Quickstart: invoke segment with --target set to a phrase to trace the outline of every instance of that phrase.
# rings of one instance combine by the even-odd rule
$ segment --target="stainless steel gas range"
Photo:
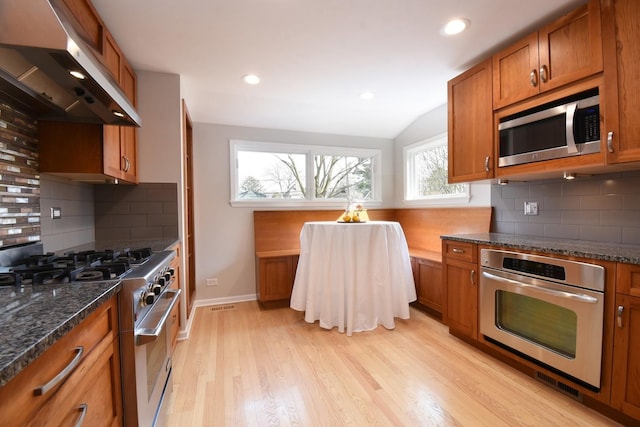
[[[129,426],[165,426],[167,402],[172,390],[171,373],[171,345],[169,315],[180,296],[180,289],[170,289],[175,273],[170,266],[171,260],[176,256],[174,251],[165,251],[152,254],[146,262],[124,277],[119,300],[121,359],[124,413],[124,425]]]
[[[0,261],[0,285],[19,287],[62,286],[70,284],[120,280],[122,286],[119,295],[119,314],[123,407],[123,420],[125,426],[164,426],[166,404],[172,389],[171,376],[171,351],[169,314],[179,298],[180,290],[171,288],[174,278],[174,271],[169,265],[176,255],[174,251],[153,252],[151,248],[70,252],[60,255],[52,253],[42,253],[41,245],[3,251]]]

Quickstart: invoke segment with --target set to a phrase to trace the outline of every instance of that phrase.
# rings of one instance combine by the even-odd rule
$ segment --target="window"
[[[231,201],[233,205],[285,205],[330,204],[343,206],[346,200],[380,202],[379,166],[381,154],[380,150],[317,146],[311,146],[230,140],[231,166]]]
[[[405,147],[404,151],[405,169],[405,201],[411,201],[435,204],[456,203],[466,203],[469,199],[469,193],[468,184],[448,184],[448,157],[447,134],[445,133],[424,141]]]

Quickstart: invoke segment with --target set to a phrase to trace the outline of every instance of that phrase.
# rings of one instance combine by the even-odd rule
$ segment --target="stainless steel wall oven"
[[[593,389],[600,389],[604,307],[605,268],[601,266],[581,262],[493,249],[481,249],[480,301],[480,332],[489,340],[527,357],[569,377]]]

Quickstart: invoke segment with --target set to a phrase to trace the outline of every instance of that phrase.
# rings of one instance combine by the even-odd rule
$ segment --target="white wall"
[[[411,124],[394,139],[394,167],[396,172],[394,185],[395,207],[399,208],[407,206],[403,203],[404,187],[404,182],[403,147],[429,138],[447,131],[448,122],[447,119],[447,105],[445,104],[421,116]],[[470,201],[466,206],[491,206],[491,186],[489,182],[475,182],[470,184]],[[445,205],[437,205],[444,207]]]
[[[356,137],[267,129],[248,128],[201,123],[194,123],[194,192],[197,300],[236,298],[240,296],[254,296],[256,292],[253,232],[253,208],[230,207],[230,195],[229,139],[235,139],[316,145],[325,145],[364,148],[377,148],[382,150],[383,207],[393,207],[393,141],[386,139]],[[206,278],[218,278],[218,285],[210,287],[205,286]]]

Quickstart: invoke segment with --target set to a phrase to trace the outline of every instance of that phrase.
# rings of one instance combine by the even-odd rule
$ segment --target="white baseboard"
[[[257,294],[248,294],[246,295],[242,295],[229,297],[198,300],[194,301],[191,311],[188,317],[187,324],[184,330],[182,329],[178,332],[177,340],[185,340],[189,339],[192,324],[197,308],[202,307],[218,305],[251,301],[257,300]]]

